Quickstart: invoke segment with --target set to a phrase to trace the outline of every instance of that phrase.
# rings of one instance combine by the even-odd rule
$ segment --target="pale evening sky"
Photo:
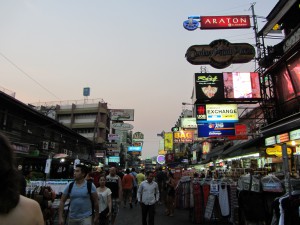
[[[197,44],[208,44],[215,39],[225,39],[233,43],[244,42],[255,44],[253,29],[217,30],[202,30],[188,31],[183,28],[182,23],[191,15],[251,15],[250,5],[253,1],[245,0],[138,0],[29,0],[0,0],[0,72],[1,80],[0,87],[16,92],[16,98],[25,103],[73,100],[83,100],[82,91],[84,87],[91,87],[91,99],[101,98],[108,103],[109,108],[118,109],[135,109],[135,122],[130,122],[134,127],[133,132],[139,131],[145,134],[143,157],[157,155],[160,137],[156,137],[158,132],[170,130],[177,120],[183,108],[189,108],[189,106],[182,106],[181,102],[191,102],[194,73],[200,72],[200,66],[191,65],[184,57],[188,47]],[[215,69],[208,65],[206,67],[209,72],[249,72],[255,69],[254,62],[244,64],[235,64],[222,70]],[[255,13],[261,17],[265,17],[276,4],[277,0],[255,0]],[[267,22],[262,18],[258,18],[259,30]]]

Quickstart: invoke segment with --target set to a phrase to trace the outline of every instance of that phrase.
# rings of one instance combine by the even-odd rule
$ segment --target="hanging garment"
[[[229,198],[228,195],[227,184],[219,184],[219,203],[221,211],[222,216],[229,216],[230,212]]]
[[[230,197],[231,215],[230,222],[234,224],[235,224],[235,222],[238,218],[238,214],[237,209],[238,211],[238,205],[237,190],[237,186],[235,185],[230,185]]]
[[[201,187],[200,183],[195,183],[193,184],[194,200],[194,222],[197,224],[203,223],[203,208],[204,210],[203,203],[203,192],[201,191]]]

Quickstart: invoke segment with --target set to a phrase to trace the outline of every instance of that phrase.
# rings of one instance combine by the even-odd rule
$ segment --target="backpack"
[[[92,214],[94,214],[94,203],[92,197],[91,188],[92,190],[92,183],[91,181],[87,181],[87,185],[88,193],[89,193],[92,206]],[[74,181],[70,183],[68,190],[68,194],[70,197],[70,194],[74,185]],[[70,207],[70,204],[69,205]],[[69,208],[68,209],[69,211]]]

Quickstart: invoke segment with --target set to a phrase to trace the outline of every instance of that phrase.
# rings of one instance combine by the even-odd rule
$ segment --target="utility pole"
[[[251,7],[253,22],[253,28],[255,36],[255,40],[256,44],[257,54],[255,64],[255,68],[256,66],[256,62],[258,62],[261,58],[261,47],[260,49],[261,45],[260,40],[258,34],[257,15],[256,17],[255,13],[254,8],[255,3],[252,3],[250,9]]]

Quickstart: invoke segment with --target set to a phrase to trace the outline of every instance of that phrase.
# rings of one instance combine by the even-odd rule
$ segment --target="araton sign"
[[[247,43],[235,43],[233,44],[223,39],[219,39],[212,42],[208,45],[194,45],[188,48],[185,56],[188,62],[194,65],[204,65],[208,64],[215,68],[220,69],[226,68],[232,64],[239,63],[246,63],[251,61],[255,56],[255,50],[253,46]]]
[[[246,28],[250,28],[251,24],[250,23],[250,16],[248,15],[238,15],[234,16],[201,16],[200,19],[201,25],[200,29],[235,29]]]
[[[133,125],[126,123],[113,123],[112,126],[112,128],[116,130],[120,130],[124,131],[131,130],[134,128]]]

